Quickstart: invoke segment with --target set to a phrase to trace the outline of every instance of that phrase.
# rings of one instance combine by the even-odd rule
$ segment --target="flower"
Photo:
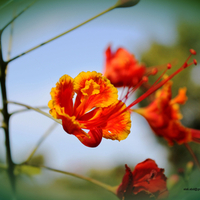
[[[75,135],[83,144],[89,147],[95,147],[99,145],[103,137],[108,139],[117,140],[122,140],[126,138],[130,132],[131,123],[129,110],[126,109],[126,105],[121,101],[118,100],[117,89],[112,85],[108,79],[102,76],[103,75],[94,71],[92,72],[82,72],[76,77],[74,79],[67,75],[62,76],[59,81],[56,85],[51,91],[51,99],[48,104],[50,109],[50,113],[54,118],[62,120],[62,124],[63,128],[67,133]],[[88,129],[88,132],[84,131]]]
[[[105,53],[106,57],[106,61],[104,74],[111,82],[115,87],[129,86],[133,87],[138,84],[144,75],[146,71],[146,69],[144,65],[143,64],[139,64],[135,57],[126,50],[123,48],[118,48],[116,52],[115,53],[111,52],[111,47],[109,46],[106,51]]]
[[[179,104],[184,104],[187,100],[186,91],[187,91],[186,87],[182,88],[179,89],[178,95],[174,98],[172,98],[172,93],[171,89],[172,85],[172,81],[169,81],[163,85],[162,89],[161,89],[156,92],[156,96],[153,102],[150,103],[147,107],[134,110],[136,112],[142,115],[148,122],[150,126],[156,135],[162,137],[167,140],[169,145],[171,146],[176,142],[179,144],[187,143],[193,141],[199,142],[200,138],[200,131],[188,128],[183,126],[180,121],[182,118],[179,107]]]
[[[161,87],[177,74],[194,63],[187,64],[187,62],[194,52],[191,52],[191,54],[182,67],[180,68],[164,80],[158,83],[160,76],[158,79],[144,94],[127,106],[125,104],[126,101],[134,91],[144,83],[148,81],[148,77],[143,76],[139,82],[133,89],[129,87],[126,95],[119,101],[118,98],[117,90],[106,77],[103,77],[101,73],[94,72],[82,72],[76,77],[74,79],[67,75],[61,77],[55,88],[52,88],[51,93],[51,99],[48,104],[50,110],[50,114],[56,119],[61,119],[63,128],[67,133],[75,135],[83,144],[89,147],[95,147],[99,145],[103,137],[108,139],[117,140],[123,140],[129,135],[131,126],[130,113],[133,106],[140,102]],[[193,134],[198,135],[196,131]],[[198,139],[200,142],[200,135]],[[192,62],[196,63],[196,60]]]
[[[158,167],[154,160],[150,159],[146,159],[146,160],[136,165],[134,170],[131,173],[131,169],[126,165],[125,164],[126,172],[122,180],[122,182],[118,187],[116,192],[118,197],[122,200],[145,199],[149,199],[153,197],[157,199],[161,199],[167,197],[168,195],[168,191],[166,185],[166,177],[164,174],[164,169],[158,168]]]

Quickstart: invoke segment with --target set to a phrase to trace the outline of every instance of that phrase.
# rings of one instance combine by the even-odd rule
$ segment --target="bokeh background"
[[[141,0],[136,6],[128,8],[119,8],[113,10],[77,29],[9,63],[7,81],[8,99],[33,106],[47,106],[50,96],[50,91],[62,75],[67,74],[74,77],[82,71],[94,71],[103,72],[105,61],[104,53],[109,44],[114,51],[120,47],[125,48],[135,55],[139,61],[144,62],[148,66],[155,66],[176,60],[177,64],[174,68],[179,67],[188,57],[190,47],[200,53],[200,4],[198,0],[180,0],[174,1],[160,0]],[[59,124],[41,145],[35,154],[34,162],[42,163],[53,168],[91,176],[112,185],[118,185],[121,181],[124,171],[124,163],[132,167],[148,158],[154,159],[160,168],[165,168],[165,173],[168,177],[177,172],[179,168],[185,168],[188,161],[193,159],[183,146],[176,145],[169,148],[166,141],[155,137],[144,118],[136,114],[132,114],[132,124],[131,133],[127,139],[120,142],[103,139],[101,144],[96,148],[92,149],[84,146],[74,136],[67,134]],[[18,18],[13,22],[13,32],[10,25],[4,31],[2,37],[3,55],[5,60],[12,58],[81,23],[115,4],[116,0],[52,0],[48,1],[39,0]],[[18,173],[17,192],[20,199],[118,199],[104,190],[83,181],[64,176],[45,170],[38,174],[34,170],[29,175]],[[43,134],[53,124],[52,120],[32,111],[27,111],[12,116],[10,125],[12,157],[15,163],[20,163],[26,160]],[[188,69],[174,78],[174,94],[176,94],[179,87],[187,86],[189,100],[182,108],[184,126],[200,129],[200,77],[200,65]],[[0,0],[0,29],[15,16],[32,1],[17,0]],[[0,199],[9,198],[10,188],[6,173],[0,170]],[[0,163],[6,163],[4,140],[4,133],[0,129]],[[183,178],[179,175],[180,185],[174,190],[174,196],[185,187]],[[195,178],[197,173],[195,169],[191,175],[197,182],[192,179],[193,187],[200,187],[199,180]],[[23,108],[19,106],[9,105],[9,111],[12,112]],[[192,148],[196,154],[200,155],[199,146],[194,144]],[[192,194],[189,192],[181,198],[188,198]],[[200,192],[193,193],[195,199]],[[148,104],[144,101],[140,106]],[[8,56],[9,48],[12,52]],[[197,54],[196,59],[200,60]],[[135,98],[140,94],[136,93]]]

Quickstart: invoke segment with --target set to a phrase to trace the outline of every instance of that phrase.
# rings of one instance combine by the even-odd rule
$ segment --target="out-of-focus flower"
[[[167,83],[163,85],[162,89],[158,90],[156,93],[156,97],[154,101],[148,106],[144,108],[140,108],[135,110],[134,111],[142,115],[148,122],[150,126],[156,135],[164,138],[169,142],[167,143],[171,146],[176,142],[179,144],[187,143],[192,141],[199,142],[200,138],[200,131],[192,129],[185,127],[181,124],[180,120],[182,116],[179,109],[179,104],[183,104],[187,101],[186,92],[186,88],[180,88],[179,91],[178,95],[174,98],[172,98],[172,93],[171,89],[172,85],[172,81],[168,81]]]
[[[51,91],[51,96],[52,100],[50,100],[48,105],[50,109],[50,113],[54,118],[62,120],[62,124],[63,128],[67,133],[75,135],[84,145],[91,147],[95,147],[99,145],[103,137],[114,140],[122,140],[126,138],[130,132],[131,123],[130,116],[130,112],[126,109],[126,105],[121,101],[118,100],[117,89],[112,85],[108,79],[102,76],[102,74],[92,71],[94,72],[82,72],[76,77],[74,79],[67,75],[62,76],[59,81],[56,85]],[[88,134],[85,130],[89,130]]]
[[[164,174],[164,169],[158,168],[158,167],[154,160],[150,159],[146,159],[146,160],[136,165],[132,173],[131,170],[126,164],[125,166],[126,168],[126,172],[123,178],[122,182],[117,189],[117,196],[122,200],[131,200],[136,199],[134,200],[147,199],[160,199],[165,198],[168,196],[168,192],[166,184],[166,177]]]
[[[126,50],[123,48],[118,48],[116,52],[114,54],[111,50],[111,47],[109,46],[106,51],[105,53],[106,57],[105,69],[104,74],[111,82],[115,87],[119,87],[126,86],[132,87],[136,86],[145,74],[146,70],[146,68],[143,64],[139,64],[135,57]]]

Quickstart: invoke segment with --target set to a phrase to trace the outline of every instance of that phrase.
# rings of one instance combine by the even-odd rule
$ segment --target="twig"
[[[114,194],[116,194],[116,186],[114,186],[114,187],[101,182],[91,178],[83,176],[84,175],[80,175],[75,173],[67,172],[55,169],[42,165],[27,164],[25,165],[32,166],[42,168],[44,168],[48,170],[60,173],[67,175],[69,175],[80,179],[85,180],[101,187],[109,191]]]
[[[26,163],[28,163],[32,158],[35,153],[41,144],[48,136],[56,127],[57,125],[58,124],[54,122],[47,130],[44,134],[40,139],[36,145],[36,146],[28,158],[25,162]]]
[[[199,169],[200,171],[200,164],[196,156],[191,148],[188,143],[184,143],[184,144],[192,156],[195,162]]]
[[[10,21],[1,29],[2,31],[6,29],[5,28],[9,25],[17,18],[23,13],[37,1],[38,0],[33,1],[31,4],[30,4],[23,10],[18,14]]]
[[[7,101],[7,103],[9,103],[22,106],[27,108],[28,109],[34,110],[35,111],[46,116],[51,119],[55,121],[60,124],[62,124],[61,120],[56,119],[54,118],[49,114],[37,108],[32,107],[25,104],[20,103],[12,101]]]
[[[21,112],[30,111],[30,109],[28,108],[24,109],[23,109],[15,111],[9,114],[11,115],[16,114]],[[41,106],[39,107],[34,107],[37,109],[50,109],[46,106]]]
[[[47,41],[32,48],[17,56],[7,61],[7,63],[8,63],[28,53],[48,43],[68,33],[76,29],[85,24],[98,17],[112,10],[118,6],[117,4],[109,8],[97,15],[93,17],[78,25],[69,30],[62,33],[57,36],[52,38],[52,39],[47,40]]]

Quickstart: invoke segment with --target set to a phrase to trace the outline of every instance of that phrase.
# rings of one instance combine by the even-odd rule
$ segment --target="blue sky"
[[[123,47],[135,54],[138,59],[143,51],[147,50],[154,40],[162,44],[171,45],[176,41],[177,37],[176,27],[180,20],[191,22],[196,20],[197,8],[177,1],[173,5],[167,1],[154,1],[142,0],[135,7],[127,8],[119,8],[107,13],[72,32],[57,39],[15,60],[10,63],[7,78],[8,99],[34,106],[46,105],[50,99],[50,91],[62,75],[67,74],[74,77],[81,71],[94,71],[102,72],[104,63],[104,51],[110,43],[114,50],[119,47]],[[102,143],[96,149],[91,149],[84,146],[73,136],[65,133],[59,124],[38,150],[36,154],[44,153],[46,157],[46,162],[48,166],[70,171],[82,170],[86,170],[92,167],[105,168],[114,166],[118,164],[124,164],[133,165],[148,158],[155,159],[159,166],[163,168],[169,169],[169,165],[167,159],[167,149],[159,144],[149,128],[145,120],[136,114],[132,114],[132,126],[131,133],[127,139],[120,142],[103,139]],[[115,4],[116,0],[102,1],[91,1],[87,0],[83,1],[62,1],[38,1],[15,21],[14,26],[13,39],[11,53],[11,58],[69,29],[101,12],[111,6]],[[49,119],[33,111],[29,111],[16,115],[11,118],[11,140],[13,156],[14,161],[18,163],[23,161],[28,157],[37,141],[53,122]],[[0,15],[1,19],[0,24],[2,28],[11,18],[13,14],[14,5],[18,5],[16,13],[27,5],[30,1],[19,1],[11,3],[3,9]],[[6,61],[10,28],[9,26],[3,34],[2,39],[4,58]],[[0,132],[0,155],[5,161],[4,137],[3,132]],[[10,112],[21,108],[18,106],[9,106]]]

